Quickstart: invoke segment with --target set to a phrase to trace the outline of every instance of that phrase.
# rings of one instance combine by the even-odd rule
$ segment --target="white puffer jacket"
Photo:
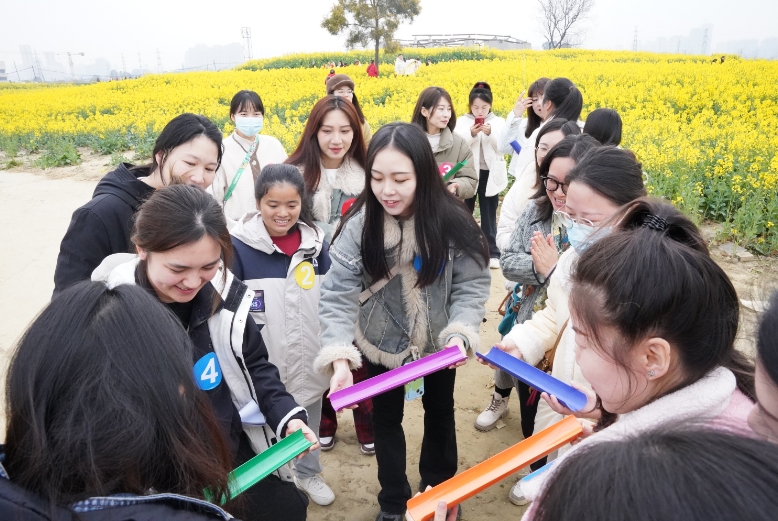
[[[489,177],[486,189],[486,196],[490,197],[498,194],[508,186],[506,157],[500,150],[500,141],[506,121],[493,113],[489,113],[484,122],[491,126],[491,132],[488,136],[481,132],[472,137],[470,130],[476,121],[472,114],[466,114],[458,118],[456,123],[455,132],[462,137],[471,149],[474,161],[474,168],[477,174],[481,170],[489,170]],[[480,165],[481,150],[482,150],[486,165]]]

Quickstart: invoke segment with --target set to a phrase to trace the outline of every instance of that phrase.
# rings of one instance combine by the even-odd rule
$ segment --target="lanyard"
[[[257,148],[259,143],[259,133],[248,151],[246,156],[243,162],[233,178],[233,180],[224,196],[223,203],[226,203],[231,196],[237,184],[250,160]]]

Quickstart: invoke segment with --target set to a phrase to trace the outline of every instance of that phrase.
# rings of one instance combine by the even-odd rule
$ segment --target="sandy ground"
[[[97,180],[108,170],[108,157],[85,154],[85,162],[79,166],[42,171],[24,167],[0,172],[0,315],[0,371],[4,374],[11,348],[29,323],[49,300],[53,287],[53,275],[59,243],[67,228],[72,211],[90,199]],[[351,413],[341,414],[335,449],[322,455],[325,481],[335,490],[336,502],[326,508],[311,504],[309,519],[314,521],[373,520],[378,510],[376,498],[378,491],[375,458],[361,455],[354,431]],[[522,438],[514,393],[510,413],[503,428],[487,433],[477,432],[471,424],[489,400],[493,383],[490,369],[472,361],[458,371],[455,398],[460,471],[470,467],[516,443]],[[506,496],[516,477],[511,477],[479,494],[463,504],[463,519],[474,521],[508,517],[518,519],[524,509],[511,505]],[[759,260],[751,263],[730,262],[714,250],[714,256],[730,275],[741,297],[750,300],[759,299],[758,291],[764,281],[774,281],[774,261]],[[420,399],[406,405],[405,425],[408,451],[408,477],[413,488],[419,482],[418,463],[422,432],[422,411]],[[482,326],[482,346],[490,346],[499,339],[496,329],[499,319],[497,308],[504,295],[503,280],[499,270],[492,270],[492,292],[487,307],[486,321]],[[754,350],[752,337],[756,313],[743,307],[743,326],[737,345],[746,352]]]

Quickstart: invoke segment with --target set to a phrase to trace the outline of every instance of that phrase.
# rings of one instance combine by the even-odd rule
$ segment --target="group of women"
[[[330,505],[336,496],[323,479],[320,452],[334,447],[338,420],[327,395],[454,345],[469,355],[481,348],[479,333],[490,289],[490,269],[501,268],[510,282],[499,349],[544,369],[587,394],[582,441],[512,487],[509,497],[516,505],[534,501],[524,514],[528,519],[613,519],[680,510],[690,519],[709,519],[707,512],[729,512],[726,518],[768,519],[777,505],[772,492],[778,480],[778,453],[770,443],[778,438],[778,299],[765,314],[759,332],[757,369],[734,348],[739,303],[731,282],[710,257],[698,228],[671,205],[646,198],[642,169],[632,152],[620,148],[621,120],[612,109],[596,109],[581,123],[582,94],[568,78],[538,79],[505,120],[492,112],[493,95],[488,82],[476,82],[468,98],[469,112],[457,119],[450,94],[438,86],[422,91],[409,123],[390,123],[372,134],[349,77],[339,73],[327,80],[327,94],[314,105],[298,146],[288,157],[278,140],[261,133],[266,109],[255,91],[237,92],[229,108],[235,131],[225,138],[209,119],[188,113],[173,118],[158,137],[148,166],[121,165],[99,182],[92,200],[76,211],[60,247],[53,299],[17,344],[6,382],[8,423],[0,476],[0,512],[3,518],[67,519],[73,513],[84,519],[180,518],[305,519],[308,501]],[[353,410],[360,453],[377,456],[379,521],[401,521],[411,495],[454,477],[459,467],[453,392],[460,363],[423,378],[424,433],[419,458],[420,484],[412,487],[406,475],[407,450],[402,422],[406,392],[400,387],[358,404]],[[489,432],[507,412],[512,387],[517,387],[524,438],[572,413],[556,400],[495,369],[495,392],[474,427]],[[236,498],[229,497],[227,473],[296,430],[313,442],[309,450]],[[435,519],[456,519],[462,510],[441,504]],[[509,173],[516,177],[497,220],[498,194],[507,187]],[[481,213],[480,226],[472,216],[477,196]],[[622,509],[636,500],[635,513]]]

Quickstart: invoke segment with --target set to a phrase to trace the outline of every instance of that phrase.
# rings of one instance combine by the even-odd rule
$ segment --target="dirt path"
[[[11,347],[27,325],[49,300],[53,286],[53,273],[60,240],[66,231],[72,211],[90,199],[96,180],[107,170],[105,157],[91,156],[81,166],[44,172],[18,169],[0,172],[0,315],[0,370],[3,375]],[[335,449],[322,455],[325,479],[337,496],[335,503],[328,507],[310,506],[311,521],[373,520],[378,510],[376,498],[378,491],[375,458],[360,455],[350,412],[341,416]],[[491,371],[472,361],[458,371],[455,398],[460,471],[480,462],[519,441],[521,437],[515,395],[504,428],[481,434],[472,427],[475,417],[488,402],[492,387]],[[507,517],[518,519],[524,510],[509,503],[506,495],[516,478],[509,478],[463,504],[463,519],[472,521],[498,519]],[[750,263],[729,262],[717,251],[713,255],[730,275],[741,297],[754,301],[754,284],[761,280],[773,280],[775,261],[758,261]],[[422,411],[420,399],[407,404],[405,422],[408,452],[408,475],[412,488],[419,482],[418,463],[422,431]],[[504,294],[502,277],[499,270],[492,270],[492,292],[487,307],[487,320],[482,327],[482,346],[489,346],[499,339],[496,328],[500,318],[496,311]],[[751,352],[753,344],[752,334],[756,313],[744,308],[742,332],[738,341],[739,348]]]

